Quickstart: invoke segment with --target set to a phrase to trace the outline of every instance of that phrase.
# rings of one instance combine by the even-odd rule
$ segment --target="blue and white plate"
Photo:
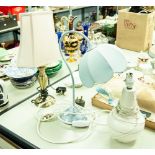
[[[35,73],[36,75],[37,69],[38,68],[21,68],[13,66],[7,66],[4,70],[4,72],[8,77],[13,78],[17,78],[15,79],[19,78],[30,77],[34,75]]]

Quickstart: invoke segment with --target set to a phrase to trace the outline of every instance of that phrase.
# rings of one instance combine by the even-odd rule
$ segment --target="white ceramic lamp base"
[[[111,112],[108,117],[108,124],[111,134],[111,138],[118,140],[120,142],[127,143],[135,141],[140,132],[144,129],[145,121],[144,117],[139,110],[139,107],[138,107],[136,98],[134,85],[133,74],[131,73],[127,73],[126,75],[126,79],[125,81],[126,85],[123,89],[122,91],[122,95],[120,99],[119,103]]]
[[[123,143],[128,143],[132,142],[136,140],[138,136],[144,128],[144,118],[140,112],[137,113],[136,117],[123,117],[117,113],[117,111],[115,107],[111,112],[109,116],[108,117],[108,125],[110,130],[111,138]]]

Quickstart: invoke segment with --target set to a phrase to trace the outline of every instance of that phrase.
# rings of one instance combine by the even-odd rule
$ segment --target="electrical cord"
[[[62,113],[69,114],[74,114],[85,115],[89,115],[91,116],[91,120],[89,117],[89,120],[90,122],[86,131],[80,135],[71,139],[66,140],[58,141],[53,140],[45,136],[41,133],[41,127],[40,127],[42,122],[50,122],[56,118],[63,122],[61,119],[60,115],[60,111],[59,107],[56,111],[56,109],[52,110],[55,112],[49,112],[42,115],[38,117],[38,114],[37,116],[37,133],[40,138],[49,143],[56,144],[66,144],[81,141],[79,140],[84,140],[88,138],[93,132],[93,127],[94,129],[95,125],[100,125],[104,126],[107,125],[107,122],[96,121],[98,120],[95,118],[99,118],[103,112],[109,113],[111,111],[109,110],[102,110],[101,113],[98,114],[95,112],[82,107],[83,110],[86,110],[82,113],[78,113],[68,112],[64,112]],[[136,122],[128,122],[126,123],[133,124],[133,127],[127,131],[123,133],[115,130],[115,131],[120,133],[118,134],[113,136],[114,139],[125,138],[126,136],[130,136],[130,134],[135,134],[139,131],[134,131],[137,126],[138,125],[142,124],[143,126],[143,123],[138,123],[137,120],[138,120],[137,118]],[[40,105],[37,110],[37,115],[42,107],[47,103],[44,103]],[[116,118],[119,121],[123,121],[122,119]],[[114,115],[112,112],[111,114],[114,116]],[[73,127],[75,127],[74,125]]]
[[[63,111],[63,113],[68,114],[73,114],[86,115],[90,115],[91,117],[91,119],[89,119],[90,122],[86,131],[79,136],[75,137],[72,139],[60,141],[56,141],[49,138],[45,136],[41,133],[41,123],[44,122],[50,122],[56,118],[63,122],[61,119],[59,110],[60,111],[61,111],[59,107],[56,111],[56,109],[53,109],[53,112],[49,112],[42,115],[38,117],[38,114],[41,109],[46,103],[44,103],[40,105],[39,104],[36,115],[37,121],[37,126],[36,128],[38,136],[45,141],[49,143],[56,144],[65,144],[77,142],[81,140],[84,140],[88,138],[93,132],[93,130],[92,130],[96,125],[100,125],[103,126],[107,125],[107,122],[96,121],[98,120],[95,118],[99,118],[102,114],[102,112],[110,113],[110,110],[103,110],[99,113],[97,113],[86,108],[82,107],[79,108],[81,108],[85,111],[82,113],[66,112]],[[129,134],[130,134],[132,130],[133,132],[133,128],[131,131],[122,135],[115,137],[116,138],[120,138]],[[78,105],[75,106],[79,107]],[[134,124],[136,124],[135,122]]]
[[[98,114],[95,113],[96,115],[94,120],[94,124],[103,126],[107,125],[107,120],[106,118],[106,122],[102,122],[97,120],[96,118],[100,118],[100,117],[102,114],[102,112],[106,113],[110,113],[112,111],[110,110],[105,109],[101,110],[102,111]]]
[[[38,114],[37,117],[37,133],[40,138],[50,143],[57,144],[64,144],[76,142],[80,140],[83,140],[89,137],[92,133],[92,131],[95,117],[94,119],[94,113],[90,111],[86,113],[77,113],[77,114],[90,115],[92,116],[92,120],[91,118],[90,123],[86,131],[81,135],[77,137],[70,140],[60,141],[55,141],[46,137],[45,136],[41,134],[40,127],[41,123],[44,122],[51,121],[55,118],[62,119],[58,116],[60,116],[59,113],[55,112],[56,113],[47,113],[43,115],[38,118]],[[45,103],[44,103],[40,105],[37,110],[37,115],[39,112],[41,107],[43,107]],[[71,114],[75,114],[76,113],[69,113]],[[68,113],[70,112],[66,112]]]
[[[82,135],[70,140],[60,141],[53,141],[53,140],[46,137],[42,135],[40,131],[41,119],[39,119],[37,123],[37,133],[41,139],[42,139],[50,143],[57,144],[64,144],[71,143],[81,140],[83,140],[89,137],[92,133],[93,123],[90,123],[90,124],[86,132],[83,134]]]

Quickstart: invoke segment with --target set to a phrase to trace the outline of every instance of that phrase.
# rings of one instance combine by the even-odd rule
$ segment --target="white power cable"
[[[41,134],[40,128],[41,122],[51,121],[55,118],[58,117],[56,118],[60,119],[59,114],[53,113],[47,113],[42,116],[38,118],[37,119],[37,133],[40,138],[50,143],[57,144],[63,144],[72,143],[77,141],[86,139],[87,138],[92,134],[92,130],[94,122],[94,113],[92,112],[87,112],[85,113],[81,113],[87,115],[91,114],[90,115],[92,116],[92,120],[90,120],[90,123],[88,129],[81,135],[77,137],[70,140],[60,141],[55,141],[46,137],[45,136]],[[44,103],[40,105],[37,110],[37,115],[38,113],[39,112],[41,107],[45,104],[47,103]],[[67,112],[67,113],[72,114],[72,113]],[[81,114],[80,112],[79,114]]]
[[[108,124],[105,122],[101,122],[96,120],[97,117],[101,117],[100,116],[102,113],[103,112],[109,113],[111,111],[109,110],[102,110],[100,114],[99,112],[99,115],[95,114],[97,113],[86,108],[82,108],[87,111],[83,112],[85,113],[80,113],[64,112],[62,113],[71,114],[76,114],[85,115],[89,115],[91,116],[91,120],[89,117],[90,121],[89,119],[90,122],[87,129],[84,133],[79,136],[69,140],[59,141],[55,141],[45,136],[41,133],[41,131],[40,127],[42,122],[52,121],[55,118],[59,118],[57,119],[61,120],[59,113],[55,111],[55,112],[48,113],[44,114],[43,115],[38,117],[38,114],[37,117],[37,133],[40,138],[47,142],[54,144],[65,144],[70,143],[77,142],[81,140],[83,140],[87,138],[93,133],[93,132],[92,128],[93,130],[94,125],[104,125],[104,126]],[[44,103],[40,105],[39,106],[37,110],[37,115],[43,105],[47,103]]]
[[[92,133],[92,131],[93,123],[90,124],[86,132],[83,134],[82,135],[70,140],[60,141],[54,141],[42,135],[40,131],[41,119],[39,119],[37,123],[37,133],[39,136],[41,138],[46,141],[50,143],[57,144],[64,144],[71,143],[81,140],[88,138]]]

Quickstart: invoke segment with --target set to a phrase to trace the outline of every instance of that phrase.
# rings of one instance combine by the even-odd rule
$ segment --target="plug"
[[[57,87],[56,89],[56,93],[60,95],[64,95],[64,94],[66,91],[66,87]]]
[[[85,106],[85,100],[84,102],[82,95],[80,99],[77,97],[75,101],[75,103],[83,107]]]

